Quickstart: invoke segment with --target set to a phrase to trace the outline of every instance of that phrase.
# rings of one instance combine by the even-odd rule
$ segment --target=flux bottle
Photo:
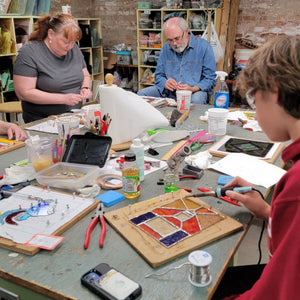
[[[136,159],[136,155],[133,153],[126,153],[124,159],[124,166],[122,170],[122,171],[123,193],[126,198],[130,199],[135,198],[139,196],[141,192],[140,189],[140,170],[137,164]]]

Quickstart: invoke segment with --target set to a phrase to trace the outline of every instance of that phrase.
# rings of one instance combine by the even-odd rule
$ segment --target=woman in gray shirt
[[[34,26],[34,30],[30,36],[29,41],[20,50],[15,63],[13,73],[14,86],[17,96],[22,101],[23,117],[25,123],[30,122],[44,118],[50,115],[55,115],[71,111],[71,109],[81,107],[83,99],[91,98],[92,94],[90,89],[91,79],[83,56],[76,42],[81,39],[82,33],[80,28],[74,18],[70,15],[61,13],[52,17],[48,15],[40,17]]]

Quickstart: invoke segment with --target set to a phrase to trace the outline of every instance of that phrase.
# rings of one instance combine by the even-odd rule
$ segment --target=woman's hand
[[[257,191],[251,191],[244,194],[228,190],[227,192],[226,190],[226,195],[236,202],[240,202],[244,204],[250,211],[253,215],[259,218],[261,218],[265,220],[268,220],[270,211],[270,205],[266,202],[265,201]],[[254,188],[254,185],[243,179],[239,177],[235,177],[232,181],[225,186],[226,187],[243,187],[250,186]]]
[[[15,139],[19,141],[23,141],[27,139],[27,136],[25,132],[17,125],[13,123],[9,123],[7,130],[7,133],[8,139],[13,139],[15,136]]]
[[[87,99],[86,98],[82,98],[84,97],[80,94],[75,94],[69,93],[71,94],[65,94],[64,97],[65,99],[64,104],[71,106],[73,106],[77,104],[83,100],[83,99]]]
[[[92,98],[92,91],[88,88],[82,88],[80,91],[80,95],[81,95],[83,99],[88,99]]]

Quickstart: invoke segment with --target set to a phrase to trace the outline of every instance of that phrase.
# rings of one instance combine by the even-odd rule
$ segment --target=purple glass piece
[[[129,220],[136,225],[137,225],[150,219],[151,219],[156,216],[153,212],[147,212],[147,213],[140,215],[134,218],[133,218]]]
[[[183,239],[187,236],[188,236],[188,234],[182,231],[177,231],[177,232],[160,240],[160,242],[166,246],[167,247],[169,247]]]

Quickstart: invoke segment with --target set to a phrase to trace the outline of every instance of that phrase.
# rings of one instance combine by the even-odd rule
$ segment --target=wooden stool
[[[2,114],[2,119],[3,121],[7,121],[6,117],[6,113],[9,113],[10,115],[10,122],[17,123],[18,123],[18,114],[22,113],[22,110],[21,101],[12,101],[10,102],[6,102],[0,103],[0,111]]]

